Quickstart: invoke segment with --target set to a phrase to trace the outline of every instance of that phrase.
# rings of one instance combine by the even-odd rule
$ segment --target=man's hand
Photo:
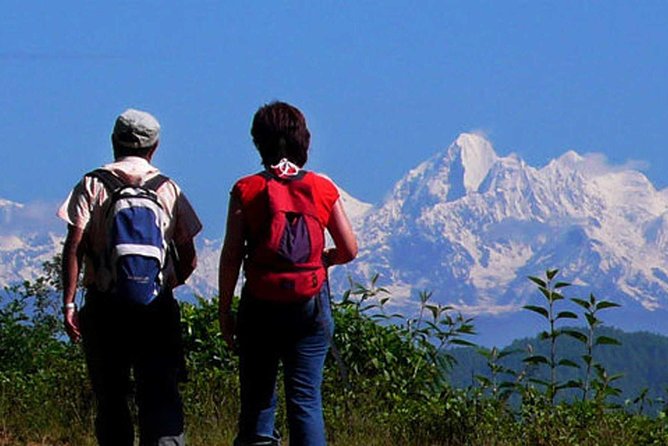
[[[221,333],[223,340],[226,344],[232,351],[236,352],[235,336],[236,326],[236,322],[234,317],[232,313],[228,311],[224,312],[219,312],[219,321],[220,325]]]
[[[81,337],[78,312],[76,308],[64,309],[64,323],[65,329],[71,341],[75,343],[80,341]]]

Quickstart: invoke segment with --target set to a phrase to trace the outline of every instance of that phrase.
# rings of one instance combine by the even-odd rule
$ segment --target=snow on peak
[[[554,267],[560,268],[567,280],[585,284],[593,290],[648,307],[668,307],[668,189],[657,191],[642,173],[626,165],[612,166],[603,155],[568,151],[542,168],[534,168],[516,155],[498,156],[489,141],[480,135],[463,133],[449,146],[407,173],[396,185],[391,196],[380,206],[367,212],[360,227],[360,258],[344,272],[354,277],[366,277],[371,273],[380,273],[388,286],[403,286],[405,290],[401,298],[410,300],[416,289],[431,289],[439,303],[451,304],[462,300],[470,312],[489,312],[491,308],[518,308],[528,301],[526,275]]]
[[[498,158],[490,142],[481,135],[470,133],[461,133],[450,149],[459,149],[459,154],[463,171],[463,184],[467,192],[477,191],[480,184],[486,176],[491,167]]]
[[[345,210],[347,215],[352,222],[356,222],[360,221],[365,214],[374,206],[370,204],[360,201],[353,197],[346,191],[338,186],[341,202]]]
[[[572,171],[583,170],[586,158],[582,156],[573,150],[569,150],[557,158],[551,160],[544,168],[547,171]]]
[[[557,160],[557,162],[563,165],[574,166],[582,162],[585,158],[576,152],[577,151],[570,150],[561,155]]]
[[[0,235],[0,251],[11,251],[20,249],[24,247],[26,243],[22,239],[15,235],[8,236],[4,236]]]

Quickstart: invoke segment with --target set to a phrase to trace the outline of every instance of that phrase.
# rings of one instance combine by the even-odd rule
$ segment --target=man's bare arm
[[[63,249],[62,262],[63,300],[64,322],[66,331],[68,335],[73,342],[77,342],[80,338],[80,333],[78,315],[74,302],[75,298],[80,270],[81,261],[83,230],[69,224],[67,234]]]

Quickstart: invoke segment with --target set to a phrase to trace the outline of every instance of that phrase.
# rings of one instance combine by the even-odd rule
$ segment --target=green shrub
[[[446,373],[453,360],[449,350],[452,346],[472,344],[466,337],[474,333],[472,321],[459,316],[452,308],[431,304],[429,293],[421,293],[419,313],[409,316],[390,312],[391,304],[387,291],[376,286],[377,276],[366,286],[355,284],[334,305],[336,356],[330,355],[326,364],[323,394],[328,435],[331,446],[348,445],[547,446],[668,445],[668,419],[663,411],[653,418],[611,407],[595,394],[605,388],[605,375],[587,375],[577,390],[586,397],[570,403],[555,401],[554,396],[561,381],[557,378],[542,385],[529,382],[527,370],[507,370],[500,366],[501,351],[483,350],[489,367],[496,371],[491,378],[480,379],[480,387],[461,389],[450,387]],[[63,340],[57,296],[53,295],[52,272],[43,279],[4,291],[0,301],[0,444],[93,445],[94,404],[80,348]],[[216,300],[199,299],[181,305],[188,380],[182,387],[187,419],[187,436],[189,445],[230,444],[235,434],[238,409],[238,360],[222,341],[218,329]],[[609,343],[594,331],[601,301],[589,299],[580,305],[589,315],[589,331],[570,336],[580,341],[583,352],[581,363],[589,374],[597,370],[592,348],[597,343]],[[547,365],[548,376],[553,367],[563,367],[556,342],[543,360],[527,362]],[[286,432],[283,408],[277,416],[279,428]],[[507,403],[510,390],[520,399],[517,406]],[[546,340],[552,339],[556,330],[566,330],[551,324]],[[572,319],[556,311],[552,322],[561,318]],[[550,291],[549,276],[543,288]]]

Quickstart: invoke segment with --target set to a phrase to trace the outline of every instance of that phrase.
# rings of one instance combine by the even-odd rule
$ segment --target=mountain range
[[[377,205],[366,204],[341,190],[342,199],[359,239],[360,255],[352,264],[332,270],[332,288],[340,292],[348,283],[347,277],[363,283],[378,272],[379,284],[391,290],[393,304],[409,311],[417,305],[419,290],[431,291],[433,302],[453,306],[456,310],[476,318],[486,341],[507,341],[534,333],[540,321],[520,310],[524,304],[539,302],[541,297],[527,276],[541,276],[546,269],[559,269],[559,279],[574,284],[564,292],[569,297],[586,297],[590,293],[623,306],[610,314],[610,322],[625,329],[643,329],[668,334],[668,238],[668,189],[657,190],[642,172],[626,166],[610,167],[601,155],[581,155],[571,150],[542,167],[532,167],[516,155],[499,156],[485,136],[464,132],[451,145],[409,171]],[[55,251],[63,235],[36,227],[17,232],[17,225],[6,225],[7,229],[0,230],[0,281],[5,284],[35,274],[40,262]],[[206,296],[215,290],[220,239],[200,241],[200,264],[189,284],[191,290]],[[0,203],[0,218],[5,223],[15,221],[23,206],[3,199]]]
[[[571,150],[540,168],[532,167],[516,155],[498,156],[488,140],[477,134],[462,134],[450,146],[411,170],[399,181],[381,204],[368,210],[358,223],[361,250],[359,258],[345,272],[354,277],[362,277],[377,272],[395,296],[409,304],[415,301],[418,290],[431,290],[435,302],[452,305],[466,314],[475,315],[491,328],[502,323],[495,331],[523,331],[518,325],[530,325],[538,321],[517,319],[522,305],[539,301],[540,296],[527,277],[555,268],[560,270],[560,279],[575,284],[566,295],[584,297],[593,292],[598,298],[620,303],[624,309],[610,315],[616,324],[629,329],[643,328],[666,333],[668,300],[668,190],[657,190],[641,172],[625,167],[610,167],[600,155],[583,156]]]

